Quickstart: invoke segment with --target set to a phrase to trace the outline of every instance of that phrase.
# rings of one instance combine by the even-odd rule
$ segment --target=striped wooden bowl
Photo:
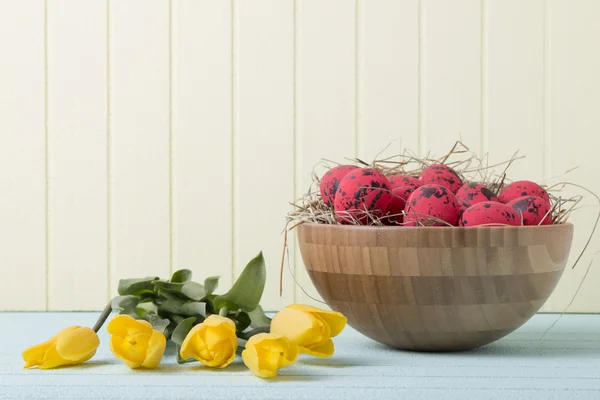
[[[573,233],[573,224],[524,227],[474,227],[468,228],[418,227],[376,227],[331,225],[306,223],[298,227],[298,241],[304,263],[317,290],[331,308],[347,316],[349,325],[373,340],[401,349],[423,351],[452,351],[472,349],[498,340],[521,326],[538,311],[552,293],[562,274],[570,252]]]

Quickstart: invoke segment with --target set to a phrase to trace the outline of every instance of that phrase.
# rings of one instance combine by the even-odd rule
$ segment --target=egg
[[[491,201],[498,202],[498,199],[490,189],[484,185],[477,183],[467,183],[462,186],[456,193],[456,197],[460,205],[463,210],[468,208],[474,204],[485,201]]]
[[[523,196],[512,200],[506,205],[510,207],[516,212],[518,221],[520,222],[522,217],[523,225],[548,225],[552,224],[552,216],[550,212],[551,207],[549,202],[540,197],[534,196]]]
[[[457,173],[451,168],[443,164],[433,164],[424,168],[419,176],[420,181],[424,184],[433,184],[443,186],[450,190],[454,194],[460,189],[463,183]]]
[[[405,225],[412,226],[418,225],[441,226],[445,226],[444,222],[451,225],[456,225],[459,218],[460,208],[457,200],[453,193],[447,188],[440,185],[428,184],[416,188],[410,195],[406,203],[405,210]]]
[[[525,180],[514,182],[504,187],[500,192],[498,196],[500,202],[507,203],[516,198],[526,196],[535,196],[540,197],[544,200],[550,202],[549,196],[547,192],[539,185],[533,182]]]
[[[339,165],[328,170],[323,176],[320,182],[320,193],[322,198],[326,205],[330,206],[333,205],[334,200],[336,192],[338,188],[339,184],[344,177],[351,171],[358,168],[358,167],[350,165]]]
[[[406,202],[410,195],[415,189],[414,187],[406,186],[399,186],[392,189],[392,196],[388,215],[389,213],[388,221],[393,222],[400,224],[403,222],[403,218],[402,211],[404,211]]]
[[[375,169],[367,168],[358,168],[349,172],[340,182],[335,196],[334,205],[337,221],[341,223],[352,223],[353,219],[362,224],[367,223],[369,219],[364,210],[378,218],[384,217],[388,213],[392,197],[388,179],[381,173]]]
[[[393,188],[398,187],[409,187],[416,188],[422,185],[422,182],[416,177],[411,176],[407,175],[393,175],[389,177],[390,186]]]
[[[520,219],[518,219],[515,211],[507,205],[498,202],[486,201],[484,202],[477,203],[468,208],[462,213],[460,225],[465,227],[483,225],[509,225],[516,226],[520,225]]]

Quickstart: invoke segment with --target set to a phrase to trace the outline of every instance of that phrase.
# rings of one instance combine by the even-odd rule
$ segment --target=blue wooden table
[[[0,400],[9,399],[91,399],[216,399],[362,399],[487,399],[600,399],[600,315],[564,315],[542,339],[542,334],[560,315],[541,313],[520,329],[501,341],[471,352],[451,354],[429,354],[396,351],[367,339],[348,327],[336,341],[336,355],[330,359],[318,359],[302,356],[296,364],[280,371],[280,376],[270,381],[254,377],[238,358],[234,364],[223,370],[213,370],[195,364],[177,365],[171,348],[158,369],[150,371],[132,371],[113,357],[108,348],[108,336],[104,328],[101,332],[101,346],[96,356],[85,365],[48,371],[24,370],[20,354],[28,346],[46,339],[64,327],[75,324],[92,326],[96,318],[96,313],[0,313]]]

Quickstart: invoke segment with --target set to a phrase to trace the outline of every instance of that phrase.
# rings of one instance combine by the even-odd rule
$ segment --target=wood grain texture
[[[107,167],[107,61],[106,1],[102,0],[83,2],[77,0],[57,1],[48,1],[48,172],[49,176],[48,207],[49,238],[48,261],[49,310],[94,310],[102,307],[108,300],[108,269],[107,250],[108,246]]]
[[[489,153],[491,164],[507,160],[517,151],[526,158],[515,163],[509,171],[514,180],[525,179],[538,181],[544,177],[544,123],[545,69],[544,65],[545,39],[544,0],[535,0],[524,2],[516,0],[506,1],[485,1],[483,12],[483,47],[482,61],[483,125],[482,138],[484,151]],[[494,168],[500,174],[501,168]]]
[[[419,29],[418,2],[401,2],[394,0],[357,0],[357,69],[357,146],[358,156],[366,162],[371,162],[381,151],[380,158],[398,154],[406,148],[418,152],[418,119]]]
[[[592,0],[573,2],[549,1],[546,8],[548,52],[546,60],[548,92],[546,116],[547,131],[546,174],[553,178],[547,183],[554,183],[566,181],[581,185],[596,194],[600,194],[600,180],[598,174],[598,150],[600,146],[600,114],[597,106],[600,102],[600,43],[597,39],[600,35],[600,2]],[[596,232],[587,250],[575,268],[567,268],[555,295],[549,300],[547,310],[578,312],[598,312],[598,287],[600,283],[599,253],[600,249],[600,233]],[[583,249],[595,222],[599,210],[597,199],[575,186],[568,186],[561,195],[567,197],[584,194],[582,205],[588,206],[573,212],[571,221],[577,228],[572,255],[569,261],[569,267],[573,264]],[[574,301],[570,304],[580,285],[580,289]],[[588,274],[586,272],[593,261]],[[566,172],[575,168],[571,173]]]
[[[45,92],[44,5],[43,1],[29,2],[2,1],[0,5],[0,48],[2,52],[0,60],[0,176],[0,253],[0,267],[3,281],[7,283],[0,292],[0,310],[46,310],[46,183]],[[29,290],[25,291],[19,282],[25,282]]]
[[[496,341],[519,327],[535,314],[552,293],[562,274],[570,251],[573,233],[572,224],[532,227],[421,228],[367,227],[312,224],[306,223],[298,227],[298,243],[307,270],[316,288],[329,306],[347,316],[349,325],[374,340],[401,349],[428,351],[466,350]]]
[[[279,0],[264,0],[249,2],[241,0],[236,2],[235,27],[234,104],[235,126],[235,158],[234,185],[235,201],[234,216],[235,220],[234,237],[236,250],[234,272],[237,277],[249,261],[263,251],[267,268],[267,281],[261,304],[267,309],[279,309],[294,301],[292,279],[285,280],[284,297],[279,296],[279,270],[283,241],[284,217],[294,193],[294,71],[293,57],[294,51],[294,13],[293,2],[283,2]]]
[[[481,2],[469,0],[429,0],[421,2],[421,85],[420,89],[421,109],[421,153],[431,152],[432,156],[440,156],[447,153],[456,140],[460,138],[475,152],[479,152],[481,141]]]
[[[320,161],[324,159],[342,162],[357,155],[356,100],[356,1],[342,0],[304,0],[296,2],[296,50],[295,54],[296,72],[296,189],[295,193],[297,197],[311,189],[313,171],[320,176],[327,170]],[[297,253],[295,273],[300,286],[312,296],[318,296],[301,264],[302,260]],[[319,305],[297,288],[295,301]],[[312,190],[319,190],[313,186]]]
[[[111,1],[109,9],[110,37],[110,174],[110,233],[111,295],[115,294],[119,279],[152,276],[168,277],[170,269],[170,152],[169,83],[170,79],[169,58],[169,3],[161,0],[133,0],[129,1]]]
[[[173,114],[172,143],[173,269],[187,268],[193,272],[194,278],[200,281],[209,276],[221,276],[220,287],[226,289],[232,284],[232,192],[231,177],[232,163],[231,150],[232,146],[231,135],[232,122],[231,107],[231,16],[232,10],[230,1],[196,0],[177,0],[172,3],[172,110]]]

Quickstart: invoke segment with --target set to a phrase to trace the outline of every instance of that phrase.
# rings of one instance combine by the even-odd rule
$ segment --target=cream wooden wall
[[[272,311],[294,301],[310,301],[286,273],[283,298],[277,294],[284,218],[289,202],[307,188],[313,164],[321,158],[340,159],[357,155],[369,159],[394,139],[390,153],[403,145],[420,152],[444,152],[459,135],[475,149],[503,160],[518,149],[529,157],[512,171],[525,180],[551,177],[580,166],[566,178],[600,192],[597,158],[600,140],[600,0],[190,0],[0,0],[0,272],[4,283],[0,295],[0,310],[100,310],[115,290],[118,278],[168,274],[178,268],[191,268],[198,276],[221,275],[223,284],[228,286],[250,258],[263,249],[270,273],[264,303]],[[598,235],[580,264],[566,273],[545,311],[562,311],[573,296],[595,251],[600,251]],[[569,311],[600,312],[600,267],[594,265]],[[588,207],[575,215],[576,237],[573,254],[580,252],[596,211]],[[315,293],[292,246],[298,280],[309,293]]]

